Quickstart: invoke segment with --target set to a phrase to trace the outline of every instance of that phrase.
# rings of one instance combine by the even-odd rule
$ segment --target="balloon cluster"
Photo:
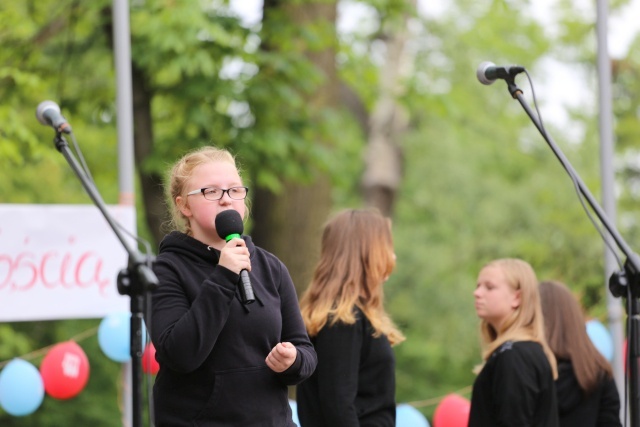
[[[45,393],[56,399],[70,399],[80,393],[87,383],[89,376],[89,363],[86,355],[80,346],[71,340],[53,346],[44,357],[39,370],[29,362],[19,358],[14,359],[6,365],[0,373],[0,406],[8,413],[14,416],[24,416],[33,413],[42,403]]]
[[[82,391],[88,382],[90,369],[88,358],[80,346],[71,340],[54,345],[43,359],[39,370],[29,362],[19,358],[12,359],[0,372],[0,406],[8,413],[17,417],[31,414],[42,404],[45,394],[53,398],[63,400],[75,397]],[[130,358],[130,312],[120,312],[107,315],[101,322],[98,329],[98,340],[100,348],[107,357],[116,362],[128,362]],[[467,427],[471,402],[456,394],[449,394],[440,401],[434,413],[434,427]],[[609,331],[598,320],[590,320],[586,324],[588,334],[595,346],[610,361],[613,356],[613,343]],[[409,404],[399,404],[396,408],[396,427],[430,427],[429,423],[422,413]],[[159,365],[155,358],[155,349],[152,343],[147,343],[143,340],[142,368],[145,373],[155,375],[159,369]],[[294,419],[297,423],[297,406],[295,401],[289,400]],[[146,337],[145,329],[142,337]]]
[[[17,417],[29,415],[37,410],[43,402],[45,394],[53,398],[63,400],[70,399],[78,395],[84,388],[88,382],[90,370],[88,358],[82,348],[75,341],[67,341],[52,346],[43,359],[39,370],[28,361],[18,358],[11,360],[0,372],[0,406],[9,414]],[[107,357],[116,362],[126,362],[130,360],[130,312],[111,314],[103,318],[98,329],[98,340],[100,348]],[[156,374],[160,367],[155,359],[155,349],[151,343],[145,345],[145,349],[142,358],[142,368],[145,373]],[[145,330],[142,337],[146,336]]]

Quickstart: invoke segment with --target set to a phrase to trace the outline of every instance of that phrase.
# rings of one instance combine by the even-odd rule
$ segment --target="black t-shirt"
[[[508,341],[493,352],[475,381],[472,394],[469,427],[559,427],[556,392],[551,367],[541,345],[537,342],[523,341],[516,342]]]

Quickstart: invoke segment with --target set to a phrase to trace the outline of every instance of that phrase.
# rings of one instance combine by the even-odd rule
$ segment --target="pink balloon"
[[[146,346],[142,356],[142,368],[145,373],[150,373],[154,375],[159,371],[159,365],[155,358],[155,354],[156,352],[155,348],[152,343],[148,343]]]
[[[45,391],[50,396],[57,399],[68,399],[76,396],[85,386],[89,377],[89,363],[86,355],[80,346],[71,340],[66,342],[60,343],[51,348],[43,360],[40,367],[40,373],[43,379]]]
[[[436,408],[434,415],[434,427],[467,427],[470,410],[470,401],[460,395],[454,394],[449,394],[442,399]]]

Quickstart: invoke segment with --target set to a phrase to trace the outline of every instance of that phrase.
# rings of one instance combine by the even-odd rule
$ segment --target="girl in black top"
[[[395,363],[391,346],[405,339],[384,311],[382,286],[395,267],[390,221],[375,210],[346,210],[336,215],[325,226],[322,238],[321,257],[317,265],[310,285],[301,300],[301,309],[304,321],[318,355],[318,366],[313,375],[297,387],[298,416],[303,427],[355,427],[362,426],[395,427]]]
[[[216,214],[233,208],[244,218],[246,211],[245,200],[248,189],[244,187],[234,160],[228,151],[207,147],[185,155],[172,169],[168,189],[177,229],[163,239],[154,269],[161,283],[153,295],[151,336],[160,368],[154,386],[155,426],[208,426],[279,427],[294,426],[288,399],[288,385],[294,385],[310,376],[318,362],[302,320],[294,286],[286,268],[275,256],[253,244],[249,236],[236,237],[227,243],[215,230]],[[255,303],[248,305],[243,304],[238,290],[239,273],[244,269],[250,272],[250,279],[255,295]]]
[[[620,400],[610,364],[596,348],[588,335],[581,306],[567,286],[559,282],[545,281],[540,283],[540,290],[547,340],[558,361],[558,377],[556,384],[560,422],[560,427],[620,427]]]
[[[558,427],[557,406],[554,379],[556,375],[556,361],[546,342],[536,276],[530,264],[518,259],[499,259],[489,263],[480,272],[474,293],[476,313],[481,320],[481,332],[484,363],[473,385],[469,423],[469,427],[498,427],[517,426]]]

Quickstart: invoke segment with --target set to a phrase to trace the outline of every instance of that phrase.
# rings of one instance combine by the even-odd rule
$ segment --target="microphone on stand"
[[[68,134],[72,132],[71,127],[65,118],[62,116],[60,108],[55,102],[48,100],[40,103],[37,108],[36,112],[36,116],[39,122],[44,125],[53,127],[58,132],[62,132]]]
[[[230,240],[234,238],[240,238],[244,228],[241,216],[236,210],[230,209],[218,213],[215,219],[215,225],[218,236],[228,242]],[[243,269],[240,273],[240,278],[241,282],[240,291],[241,297],[244,304],[250,304],[254,302],[255,298],[249,275],[247,270]]]
[[[516,75],[525,71],[524,67],[518,65],[502,66],[496,66],[493,62],[485,61],[478,66],[476,73],[478,80],[485,85],[491,85],[498,79],[505,79],[515,77]]]

